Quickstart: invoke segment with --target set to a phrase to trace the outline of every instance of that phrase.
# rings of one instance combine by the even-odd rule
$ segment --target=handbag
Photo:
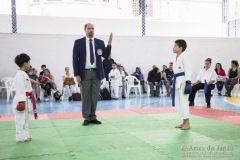
[[[186,82],[186,85],[184,90],[184,94],[190,94],[192,90],[192,88],[191,83]]]
[[[81,101],[81,94],[79,93],[73,93],[72,95],[73,101]]]
[[[68,77],[64,80],[63,84],[64,86],[67,85],[75,85],[75,83],[74,78],[68,78]]]

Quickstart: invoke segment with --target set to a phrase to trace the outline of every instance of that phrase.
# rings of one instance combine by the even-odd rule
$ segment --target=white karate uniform
[[[118,69],[112,69],[109,74],[109,79],[111,80],[111,94],[112,98],[118,98],[119,90],[119,84],[120,80],[118,79],[122,78],[120,73]],[[110,78],[112,76],[114,76],[114,78]]]
[[[189,117],[189,113],[188,96],[189,96],[188,94],[184,94],[185,87],[186,85],[186,81],[191,81],[191,76],[192,72],[191,68],[191,64],[187,54],[183,52],[180,55],[176,60],[176,57],[173,64],[173,68],[174,74],[185,72],[185,76],[180,76],[176,78],[175,89],[175,104],[178,114],[179,112],[180,117],[184,119],[188,119]]]
[[[120,74],[119,83],[119,86],[123,87],[122,88],[122,95],[125,96],[126,96],[126,83],[125,78],[123,81],[122,77],[126,77],[125,72],[123,71],[120,72],[119,70]]]
[[[32,92],[32,86],[30,80],[28,76],[24,71],[20,70],[18,70],[16,74],[15,79],[13,83],[14,87],[16,91],[16,95],[14,96],[13,103],[12,108],[13,106],[13,112],[15,113],[16,129],[16,141],[23,141],[29,138],[30,136],[28,132],[28,128],[29,112],[32,111],[33,106],[32,103],[31,99],[30,99],[26,96],[26,92]],[[16,107],[19,101],[20,102],[23,101],[25,102],[25,110],[20,112],[16,110]]]

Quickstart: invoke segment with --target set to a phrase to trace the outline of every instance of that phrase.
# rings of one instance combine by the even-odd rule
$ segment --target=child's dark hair
[[[237,60],[232,60],[231,63],[235,64],[236,67],[239,67],[239,64]]]
[[[28,63],[30,61],[30,57],[26,54],[24,53],[22,53],[16,56],[14,61],[15,61],[16,64],[20,67],[21,67],[25,64],[23,63]]]
[[[187,47],[187,45],[186,41],[182,39],[179,39],[174,42],[180,47],[182,47],[182,52],[184,52]]]

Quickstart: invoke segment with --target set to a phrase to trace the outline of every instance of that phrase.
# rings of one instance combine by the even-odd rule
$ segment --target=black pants
[[[42,89],[44,89],[45,90],[44,94],[45,98],[46,96],[50,96],[51,94],[51,89],[54,89],[53,85],[50,83],[46,83],[41,85]]]
[[[221,92],[223,88],[224,82],[222,81],[217,81],[216,86],[219,92],[220,91]]]
[[[192,87],[192,91],[189,96],[189,101],[193,103],[194,103],[195,96],[197,91],[201,89],[204,89],[204,83],[199,83],[197,84]],[[208,84],[208,90],[206,95],[205,93],[205,99],[206,103],[210,103],[211,97],[211,89],[212,91],[215,87],[215,86],[214,84],[210,84],[209,86]]]
[[[145,93],[146,92],[145,88],[145,84],[144,80],[140,80],[140,83],[142,87],[143,92]]]
[[[238,83],[238,79],[233,79],[235,80],[228,80],[225,82],[226,94],[230,94],[235,85]]]

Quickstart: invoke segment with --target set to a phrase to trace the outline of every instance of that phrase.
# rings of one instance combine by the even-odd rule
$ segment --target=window
[[[141,5],[141,0],[132,0],[132,13],[134,17],[138,17],[141,13],[141,7],[142,3]],[[153,15],[153,1],[151,0],[145,0],[145,13],[146,17],[152,17]]]

